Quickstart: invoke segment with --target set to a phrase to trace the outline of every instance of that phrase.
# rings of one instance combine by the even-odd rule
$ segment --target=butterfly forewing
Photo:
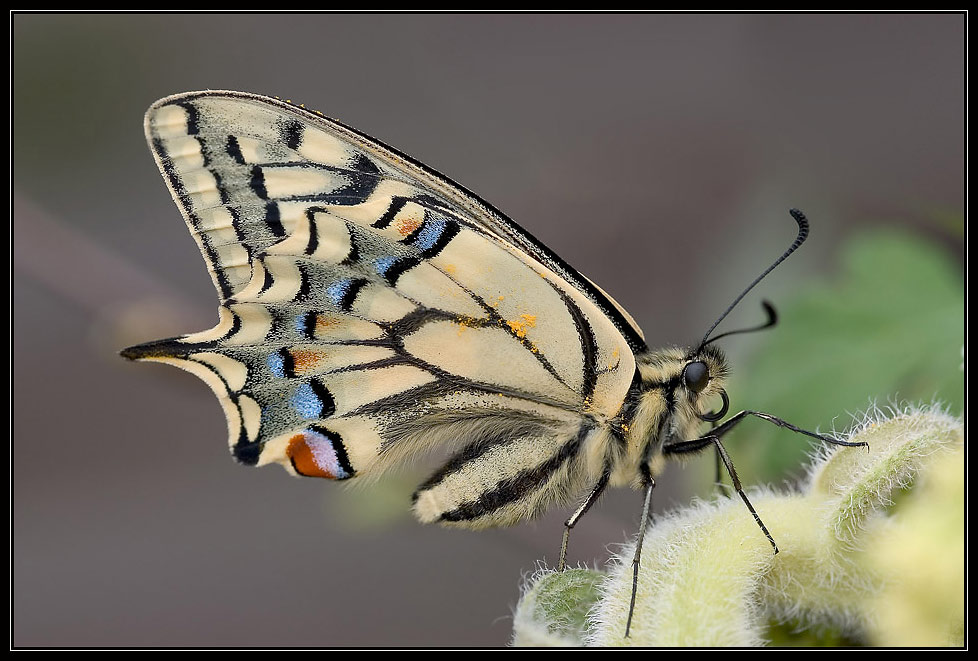
[[[169,362],[199,374],[217,394],[227,415],[232,453],[246,464],[280,463],[299,474],[341,479],[377,473],[409,457],[436,447],[456,447],[458,453],[419,490],[414,508],[422,519],[477,526],[513,523],[588,486],[594,471],[581,463],[588,436],[620,411],[635,372],[634,349],[642,344],[640,332],[613,301],[521,229],[465,189],[383,145],[319,115],[276,100],[231,92],[206,92],[166,98],[147,113],[146,133],[161,169],[202,252],[221,299],[220,321],[213,330],[127,349],[128,357]]]

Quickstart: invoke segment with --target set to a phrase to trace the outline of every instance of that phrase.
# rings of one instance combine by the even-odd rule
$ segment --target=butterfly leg
[[[731,478],[733,486],[742,499],[758,525],[772,546],[775,554],[780,553],[775,541],[753,506],[743,489],[738,475],[728,454],[717,436],[711,435],[688,443],[696,443],[700,441],[712,442],[716,448],[718,460],[722,462]],[[682,453],[683,449],[676,451],[675,446],[683,446],[685,443],[678,443],[671,446],[667,445],[663,449],[664,454]],[[704,445],[699,445],[693,449],[698,449]]]
[[[641,554],[645,533],[648,523],[651,504],[652,493],[655,486],[655,481],[648,472],[644,475],[646,483],[646,489],[638,537],[632,563],[633,567],[632,587],[629,610],[626,624],[625,637],[629,637],[636,599],[638,583],[638,575],[640,564]]]
[[[722,424],[713,429],[710,435],[720,438],[730,431],[748,416],[752,415],[789,430],[798,433],[832,444],[849,447],[857,447],[868,446],[867,442],[848,442],[828,436],[808,431],[791,424],[784,420],[763,412],[748,410],[743,410],[731,417]],[[688,450],[673,450],[678,452],[691,451],[703,447],[713,441],[708,436],[697,440],[684,441],[666,447],[676,448],[680,446],[699,444],[695,447],[692,447]]]
[[[760,528],[772,546],[776,555],[779,551],[776,543],[743,490],[732,461],[720,441],[721,437],[732,429],[749,415],[753,415],[781,427],[833,444],[851,447],[868,446],[865,442],[853,443],[814,433],[800,428],[774,416],[756,411],[744,410],[731,417],[727,421],[713,429],[710,434],[702,438],[666,444],[662,449],[664,455],[694,452],[712,444],[716,447],[718,460],[723,463],[732,480],[735,489],[745,503]]]
[[[736,471],[730,458],[722,444],[717,432],[724,426],[720,426],[711,435],[698,439],[664,445],[662,451],[664,455],[694,452],[712,443],[716,448],[718,458],[722,462],[731,478],[734,488],[745,503],[760,528],[772,546],[775,554],[779,552],[776,542],[759,516],[743,489]]]
[[[794,432],[802,434],[831,444],[849,447],[869,447],[867,442],[850,442],[804,430],[781,419],[765,413],[748,410],[743,410],[730,418],[722,424],[712,429],[709,435],[697,439],[668,443],[662,447],[663,454],[683,454],[697,451],[713,443],[715,439],[720,439],[748,416],[752,415]],[[722,461],[722,456],[717,457]]]
[[[718,451],[714,456],[715,460],[715,472],[714,491],[717,496],[723,493],[722,476],[721,470],[722,460]]]
[[[565,526],[557,571],[562,572],[565,568],[565,564],[568,546],[570,532],[577,522],[590,508],[602,493],[607,486],[610,476],[609,472],[605,471],[600,479],[582,504],[565,522]]]
[[[722,474],[721,470],[722,464],[722,460],[719,451],[714,453],[715,465],[715,470],[714,491],[715,495],[722,495],[724,492],[722,481]],[[711,424],[711,432],[715,432],[716,426],[717,426],[714,420]]]

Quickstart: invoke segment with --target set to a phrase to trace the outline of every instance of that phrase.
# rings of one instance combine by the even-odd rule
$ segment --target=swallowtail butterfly
[[[240,92],[210,91],[175,95],[154,103],[145,117],[145,134],[168,186],[200,248],[220,298],[219,323],[211,330],[139,345],[121,352],[128,359],[168,363],[196,374],[216,393],[226,415],[231,453],[241,463],[258,466],[277,462],[292,474],[341,480],[375,477],[410,458],[439,447],[452,454],[414,493],[413,510],[419,520],[472,529],[517,524],[557,505],[580,504],[567,521],[560,559],[563,568],[569,530],[608,485],[645,488],[642,531],[661,458],[715,446],[742,496],[743,492],[719,439],[749,414],[831,443],[841,441],[807,432],[766,414],[744,410],[703,435],[704,420],[717,422],[727,413],[726,361],[708,333],[695,348],[650,350],[636,321],[611,297],[507,217],[468,190],[413,159],[349,127],[289,102]],[[792,211],[800,232],[794,244],[764,275],[805,240],[808,224],[800,212]],[[720,398],[722,409],[711,414],[708,402]]]

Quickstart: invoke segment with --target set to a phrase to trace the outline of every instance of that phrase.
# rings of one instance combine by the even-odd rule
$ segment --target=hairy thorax
[[[710,412],[723,386],[727,373],[726,361],[720,349],[708,345],[695,354],[686,349],[672,348],[647,352],[637,356],[637,375],[621,415],[625,443],[612,457],[611,485],[641,486],[645,469],[650,476],[661,472],[663,465],[662,450],[664,445],[699,438],[706,426],[702,416]],[[689,364],[702,361],[706,366],[709,380],[705,388],[698,393],[686,386],[683,372]]]

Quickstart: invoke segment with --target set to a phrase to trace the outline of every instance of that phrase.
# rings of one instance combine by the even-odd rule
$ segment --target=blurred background
[[[506,644],[522,577],[543,561],[556,564],[565,510],[514,529],[477,533],[420,526],[408,514],[410,492],[426,473],[419,469],[367,488],[291,478],[275,467],[258,470],[237,466],[227,454],[225,422],[215,398],[196,377],[165,366],[128,364],[116,352],[127,345],[213,326],[216,296],[197,251],[143,141],[142,115],[151,102],[171,93],[208,88],[258,92],[304,103],[393,145],[481,194],[617,298],[644,328],[649,346],[694,343],[729,302],[795,237],[788,207],[802,208],[813,222],[810,241],[751,294],[721,328],[750,326],[762,320],[761,297],[777,304],[783,320],[774,331],[724,341],[735,375],[729,389],[733,409],[763,409],[804,426],[843,429],[872,402],[943,400],[958,414],[964,405],[964,17],[960,15],[92,15],[13,15],[13,644],[19,646],[485,646]],[[803,476],[807,441],[753,420],[726,444],[745,483],[782,485]],[[609,493],[574,531],[569,561],[600,566],[636,530],[641,494]],[[712,494],[713,458],[705,453],[660,478],[653,505],[661,512]]]

